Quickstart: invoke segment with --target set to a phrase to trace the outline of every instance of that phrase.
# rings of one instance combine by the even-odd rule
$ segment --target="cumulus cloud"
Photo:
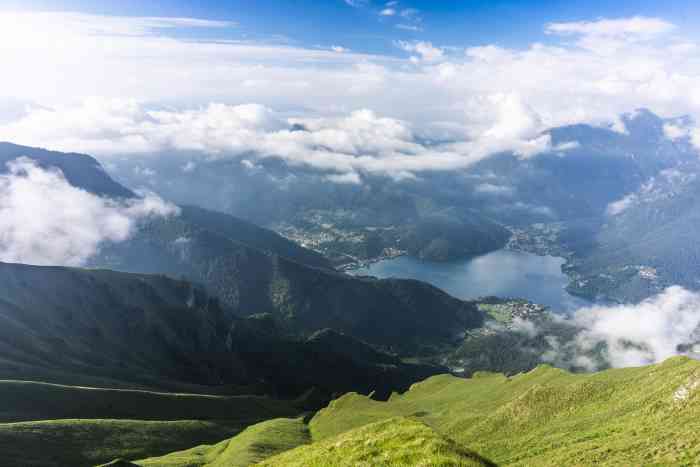
[[[410,24],[400,23],[395,26],[398,29],[406,30],[408,31],[419,32],[423,31],[423,27],[414,24]]]
[[[415,32],[419,32],[423,30],[422,24],[423,20],[419,10],[415,8],[405,8],[400,11],[399,15],[402,22],[397,24],[396,28]]]
[[[638,197],[635,193],[631,193],[618,200],[611,203],[607,206],[606,210],[607,216],[616,216],[622,213],[634,205],[637,201]]]
[[[648,39],[671,31],[676,28],[673,24],[658,18],[653,18],[637,16],[636,17],[620,19],[602,19],[595,21],[567,22],[561,23],[551,23],[547,25],[546,32],[552,34],[616,37],[636,37]]]
[[[546,343],[546,349],[541,355],[542,360],[566,368],[576,368],[594,371],[610,367],[631,367],[658,363],[677,355],[697,355],[697,350],[700,346],[700,294],[677,286],[671,286],[661,293],[637,304],[599,305],[582,308],[568,317],[554,316],[553,323],[531,322],[519,323],[515,330],[532,338],[537,337]]]
[[[356,173],[352,172],[349,172],[344,174],[330,174],[325,177],[328,181],[335,183],[344,184],[361,184],[361,180],[360,176]]]
[[[481,183],[476,185],[474,189],[476,193],[488,195],[499,196],[511,196],[515,190],[513,188],[508,186],[498,185],[490,183]]]
[[[669,139],[673,141],[688,137],[689,133],[688,129],[681,126],[678,126],[670,123],[666,123],[663,128],[665,136]]]
[[[487,44],[466,49],[463,54],[430,42],[399,42],[414,60],[381,55],[360,54],[334,46],[306,48],[277,44],[224,40],[187,41],[168,34],[177,27],[232,28],[232,23],[190,19],[135,18],[66,14],[0,14],[0,52],[3,56],[0,96],[33,103],[0,125],[0,139],[53,148],[89,152],[104,156],[170,150],[200,151],[218,157],[249,151],[259,155],[276,155],[290,161],[338,173],[389,172],[411,176],[422,170],[456,170],[496,152],[511,151],[524,158],[555,149],[543,131],[558,125],[588,123],[626,131],[617,115],[644,106],[664,116],[686,113],[700,118],[700,67],[694,43],[675,34],[677,28],[659,18],[633,18],[546,25],[554,39],[551,45],[534,44],[517,50]],[[348,125],[361,123],[357,113],[367,109],[377,118],[378,131],[348,129]],[[382,7],[395,9],[399,20],[420,22],[420,13],[390,1]],[[311,132],[289,132],[290,122],[311,121]],[[700,132],[689,127],[687,133],[700,148]],[[369,135],[383,142],[379,152]]]
[[[367,5],[369,2],[369,0],[344,0],[344,2],[348,5],[352,7],[358,8]]]
[[[146,193],[142,198],[126,201],[115,201],[99,197],[70,185],[60,171],[41,168],[29,159],[21,158],[8,164],[8,172],[0,176],[0,261],[44,265],[57,265],[80,266],[96,253],[103,242],[120,242],[128,239],[139,220],[152,216],[168,216],[178,213],[177,207],[165,202],[154,194]]]
[[[412,61],[416,63],[421,62],[434,62],[439,61],[445,58],[445,54],[443,49],[436,47],[430,42],[421,41],[411,42],[400,41],[396,43],[398,47],[407,52],[414,54],[411,58]]]
[[[381,114],[422,124],[456,118],[469,100],[495,94],[516,93],[549,124],[611,121],[617,114],[644,106],[662,113],[695,112],[700,106],[699,65],[695,57],[695,43],[668,34],[668,27],[647,28],[659,41],[624,41],[612,56],[608,56],[576,42],[568,43],[568,38],[640,36],[639,18],[580,23],[560,23],[546,26],[558,39],[550,47],[536,43],[518,50],[486,45],[467,49],[465,55],[445,54],[445,47],[427,42],[403,43],[422,66],[406,70],[404,60],[388,56],[334,52],[332,48],[306,48],[242,41],[187,41],[167,35],[179,23],[187,23],[187,19],[171,20],[167,28],[150,25],[152,18],[120,18],[92,15],[78,15],[79,23],[93,26],[74,28],[76,14],[0,14],[0,51],[3,55],[0,95],[54,107],[92,96],[110,98],[127,96],[142,101],[171,104],[221,102],[254,102],[273,108],[303,108],[326,114],[368,107]],[[398,10],[400,19],[420,16],[412,9]],[[220,29],[223,25],[191,19],[202,27]]]
[[[222,21],[180,17],[136,17],[102,16],[73,12],[3,12],[0,21],[6,33],[17,31],[21,33],[23,24],[29,23],[41,28],[42,34],[79,36],[80,35],[138,36],[154,35],[163,30],[182,28],[232,28],[238,25],[232,21]],[[41,34],[37,34],[36,39],[41,39]]]
[[[304,166],[323,171],[345,174],[345,177],[327,177],[332,182],[358,181],[358,172],[387,175],[397,179],[413,178],[419,172],[452,170],[466,167],[496,151],[512,151],[526,158],[549,148],[549,137],[537,134],[538,120],[514,97],[494,96],[500,104],[498,111],[484,118],[485,131],[464,136],[470,140],[458,144],[450,143],[432,145],[422,142],[423,137],[410,122],[381,116],[368,109],[354,111],[345,116],[327,117],[286,118],[281,114],[258,104],[235,105],[211,104],[203,108],[186,110],[150,110],[135,101],[89,99],[79,106],[56,109],[39,109],[16,122],[0,127],[0,138],[69,151],[79,151],[103,156],[187,151],[201,154],[206,158],[243,157],[247,159],[277,157],[294,166]]]
[[[695,121],[690,120],[675,123],[666,123],[663,128],[665,136],[672,141],[677,141],[686,140],[691,143],[695,147],[700,149],[700,127],[695,126]]]
[[[666,289],[663,293],[635,305],[599,306],[579,310],[574,317],[575,324],[583,329],[576,338],[576,344],[580,352],[589,352],[601,343],[605,345],[605,356],[612,367],[638,366],[660,362],[670,357],[684,353],[686,349],[700,341],[698,333],[700,322],[700,294],[676,286]]]

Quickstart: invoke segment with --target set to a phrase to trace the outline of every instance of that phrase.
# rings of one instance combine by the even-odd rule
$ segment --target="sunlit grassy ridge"
[[[251,465],[304,467],[413,466],[488,466],[492,464],[478,455],[458,445],[453,441],[444,437],[423,423],[405,418],[394,418],[355,429],[312,445],[308,429],[301,419],[276,419],[252,426],[233,438],[211,446],[206,445],[156,458],[137,461],[132,464],[144,467],[243,467]]]
[[[211,446],[200,446],[189,450],[173,453],[166,456],[137,461],[137,464],[146,467],[245,467],[256,463],[276,454],[310,442],[310,437],[308,429],[301,419],[274,419],[251,426],[233,438]]]
[[[270,467],[277,466],[302,467],[419,466],[433,467],[444,466],[489,466],[493,464],[441,435],[423,423],[405,418],[394,418],[368,425],[310,445],[300,447],[269,459],[257,465]]]
[[[474,378],[466,380],[448,376],[436,376],[413,386],[411,390],[386,402],[378,402],[356,394],[348,394],[333,402],[314,417],[310,424],[313,439],[321,442],[353,429],[396,417],[406,417],[423,422],[439,433],[499,464],[512,465],[696,465],[700,452],[700,363],[684,358],[674,358],[661,365],[639,368],[612,370],[594,374],[576,375],[545,366],[512,378],[491,374],[479,374]]]

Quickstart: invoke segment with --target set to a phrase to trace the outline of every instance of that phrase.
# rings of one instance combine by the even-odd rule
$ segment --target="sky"
[[[433,2],[413,0],[183,1],[136,2],[11,0],[0,7],[0,54],[4,60],[0,81],[0,140],[93,154],[105,160],[115,156],[190,151],[206,157],[260,158],[274,154],[292,164],[328,173],[329,182],[359,183],[364,172],[400,179],[416,177],[426,171],[459,170],[495,153],[509,150],[523,159],[576,146],[576,140],[555,148],[544,131],[555,126],[584,123],[626,132],[623,115],[645,107],[666,118],[688,115],[697,121],[700,116],[700,48],[697,35],[700,4],[686,0],[653,1],[453,1]],[[700,129],[690,120],[666,125],[669,139],[687,139],[700,147]]]
[[[271,0],[161,0],[157,2],[146,2],[135,0],[111,1],[70,0],[64,1],[29,0],[12,1],[3,1],[0,10],[51,11],[78,11],[87,13],[126,16],[177,16],[237,22],[238,27],[221,35],[232,39],[253,38],[261,40],[284,41],[308,47],[338,45],[358,51],[395,54],[393,41],[420,39],[458,47],[474,46],[487,43],[516,48],[525,46],[531,42],[548,40],[541,29],[544,23],[588,20],[635,16],[662,17],[691,31],[700,20],[700,4],[691,0],[673,0],[661,2],[653,0],[633,0],[573,2],[569,0],[461,0],[445,1],[409,0],[398,2],[367,0],[299,0],[293,1]],[[188,31],[186,35],[202,38],[202,32]]]

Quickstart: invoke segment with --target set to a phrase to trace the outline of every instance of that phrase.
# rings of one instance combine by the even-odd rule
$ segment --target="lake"
[[[380,261],[363,268],[351,272],[356,275],[369,275],[381,278],[406,278],[424,281],[432,284],[461,299],[473,299],[486,296],[521,298],[551,307],[554,311],[570,311],[591,303],[568,294],[565,289],[569,279],[560,271],[564,260],[560,258],[506,250],[500,250],[485,255],[465,260],[450,262],[429,262],[406,256]]]

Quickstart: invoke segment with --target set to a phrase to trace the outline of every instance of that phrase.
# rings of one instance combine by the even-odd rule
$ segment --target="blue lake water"
[[[461,299],[473,299],[486,296],[495,296],[525,299],[551,307],[555,311],[570,311],[591,303],[568,294],[565,289],[569,279],[560,271],[564,260],[560,258],[506,250],[500,250],[475,258],[451,262],[429,262],[406,256],[381,261],[351,272],[357,275],[369,275],[381,278],[405,278],[421,280],[432,284]]]

